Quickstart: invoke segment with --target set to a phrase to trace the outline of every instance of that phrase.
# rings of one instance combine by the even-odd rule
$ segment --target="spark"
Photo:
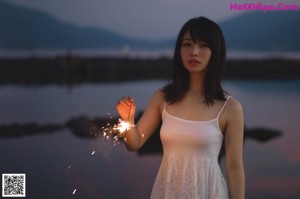
[[[96,154],[95,153],[95,150],[93,150],[91,154],[92,155]]]
[[[76,193],[77,189],[75,188],[72,194],[74,195]]]
[[[99,135],[103,138],[112,142],[113,146],[117,146],[122,140],[126,142],[125,135],[126,131],[130,130],[131,128],[135,126],[135,125],[129,122],[128,122],[130,114],[132,103],[131,103],[128,116],[127,121],[123,120],[120,118],[116,121],[118,122],[110,123],[112,122],[107,122],[104,126],[100,127],[100,131],[96,134]],[[110,119],[114,119],[113,118],[110,113],[106,114],[108,115]],[[91,154],[92,156],[95,152],[95,149]]]
[[[110,118],[111,120],[113,118],[109,112],[108,115]]]
[[[132,123],[125,121],[121,119],[119,119],[118,122],[117,127],[116,125],[115,129],[118,130],[121,135],[125,132],[132,128],[133,127],[135,126]],[[127,120],[129,120],[131,110],[133,102],[130,103],[129,111],[128,115]]]
[[[134,128],[134,125],[132,123],[125,121],[121,119],[120,120],[119,118],[118,123],[115,128],[117,130],[122,134],[126,131],[130,130],[133,126]]]

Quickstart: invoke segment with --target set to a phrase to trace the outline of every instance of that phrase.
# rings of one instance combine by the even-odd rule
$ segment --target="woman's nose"
[[[199,48],[197,46],[193,46],[191,50],[191,55],[195,56],[199,55]]]

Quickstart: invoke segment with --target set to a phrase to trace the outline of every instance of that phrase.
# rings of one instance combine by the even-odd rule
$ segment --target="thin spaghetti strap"
[[[163,113],[164,112],[166,111],[166,101],[164,101]]]
[[[226,100],[218,114],[217,117],[218,118],[220,114],[221,114],[227,103],[231,97],[232,96],[228,96]]]

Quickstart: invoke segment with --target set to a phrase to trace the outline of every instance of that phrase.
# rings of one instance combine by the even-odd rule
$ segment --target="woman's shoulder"
[[[235,98],[231,96],[227,96],[228,103],[227,101],[227,103],[224,111],[225,111],[227,116],[232,117],[241,116],[243,113],[243,108],[241,104],[238,99]]]
[[[162,92],[162,88],[161,88],[157,90],[156,90],[154,94],[154,95],[156,98],[159,104],[164,104],[166,100],[165,99],[165,95],[163,91]]]
[[[161,101],[165,101],[164,98],[164,94],[161,88],[157,89],[152,95],[152,97],[154,100]]]
[[[232,108],[238,108],[238,109],[242,108],[242,106],[238,99],[234,98],[236,97],[231,96],[227,96],[226,98],[228,101],[228,106],[230,106]]]
[[[162,109],[164,105],[165,101],[164,92],[163,94],[162,89],[157,89],[159,90],[156,90],[153,94],[151,98],[151,103],[155,104],[161,108],[159,109]]]

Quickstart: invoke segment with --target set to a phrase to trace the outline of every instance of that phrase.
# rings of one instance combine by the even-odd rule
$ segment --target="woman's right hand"
[[[122,120],[132,122],[133,124],[134,120],[134,116],[136,107],[135,106],[134,98],[132,96],[128,96],[126,97],[122,97],[118,102],[116,105],[116,108]]]

